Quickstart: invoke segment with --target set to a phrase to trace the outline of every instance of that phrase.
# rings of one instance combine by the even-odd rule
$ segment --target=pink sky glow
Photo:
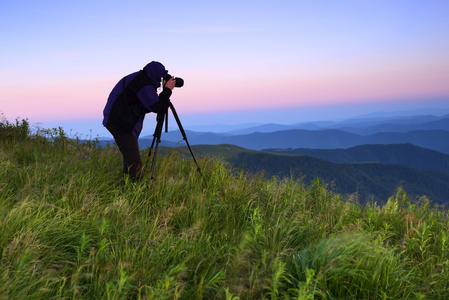
[[[89,121],[101,128],[102,112],[110,91],[123,76],[136,71],[152,60],[162,61],[171,74],[185,79],[185,86],[174,91],[172,101],[180,115],[194,116],[192,123],[223,121],[209,118],[211,114],[235,112],[223,120],[230,123],[244,123],[249,121],[245,112],[254,111],[251,121],[262,122],[301,122],[305,116],[284,118],[283,114],[289,114],[296,109],[309,108],[307,118],[319,121],[325,108],[331,112],[339,105],[368,106],[386,110],[394,108],[389,104],[396,103],[395,109],[407,109],[411,103],[421,103],[423,109],[430,104],[449,109],[449,0],[416,1],[308,1],[288,0],[282,6],[276,1],[235,1],[207,2],[196,0],[174,5],[169,12],[156,10],[148,1],[135,0],[124,8],[121,2],[102,1],[94,2],[82,0],[75,4],[52,0],[42,3],[29,0],[27,4],[10,1],[0,5],[0,19],[2,44],[0,51],[0,113],[8,119],[26,118],[35,123],[74,121],[70,124]],[[277,111],[277,118],[271,111]]]

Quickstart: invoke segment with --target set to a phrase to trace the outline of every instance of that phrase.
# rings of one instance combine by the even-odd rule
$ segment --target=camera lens
[[[175,87],[182,87],[184,84],[184,80],[181,78],[177,77],[176,79],[175,77]]]
[[[175,87],[182,87],[184,84],[184,80],[181,78],[177,77],[173,78],[175,79]],[[170,80],[172,76],[173,75],[168,74],[166,75],[165,75],[163,79],[166,81]]]

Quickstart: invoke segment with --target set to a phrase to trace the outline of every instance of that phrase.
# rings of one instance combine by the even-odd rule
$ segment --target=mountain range
[[[220,133],[208,132],[199,132],[186,130],[187,139],[191,145],[208,144],[214,145],[221,144],[233,144],[247,149],[258,150],[273,148],[301,148],[324,149],[348,148],[360,145],[371,144],[392,144],[407,143],[449,154],[449,115],[439,116],[416,116],[380,118],[355,119],[339,122],[325,122],[305,123],[293,125],[267,124],[249,128]],[[170,146],[184,145],[183,137],[178,129],[167,133],[162,133],[163,145]],[[151,143],[153,136],[142,136],[139,141],[141,148],[147,148]]]

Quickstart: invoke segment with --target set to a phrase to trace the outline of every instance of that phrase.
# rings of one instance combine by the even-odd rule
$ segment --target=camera
[[[184,84],[184,80],[182,78],[176,77],[174,78],[175,82],[175,87],[182,87]],[[168,74],[163,77],[163,78],[166,82],[167,81],[172,78],[172,75]]]

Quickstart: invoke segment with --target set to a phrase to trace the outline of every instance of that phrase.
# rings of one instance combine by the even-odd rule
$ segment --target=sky
[[[294,124],[309,121],[340,119],[380,111],[403,111],[413,109],[435,108],[447,113],[449,106],[449,0],[334,0],[181,1],[106,1],[0,0],[0,112],[6,120],[27,119],[32,125],[45,128],[62,127],[71,134],[90,134],[96,136],[108,136],[108,132],[101,126],[103,109],[110,91],[121,78],[141,69],[152,60],[162,62],[172,75],[183,78],[185,86],[174,90],[171,99],[184,128],[217,124],[266,123]],[[153,132],[155,124],[155,114],[148,114],[143,129]]]

